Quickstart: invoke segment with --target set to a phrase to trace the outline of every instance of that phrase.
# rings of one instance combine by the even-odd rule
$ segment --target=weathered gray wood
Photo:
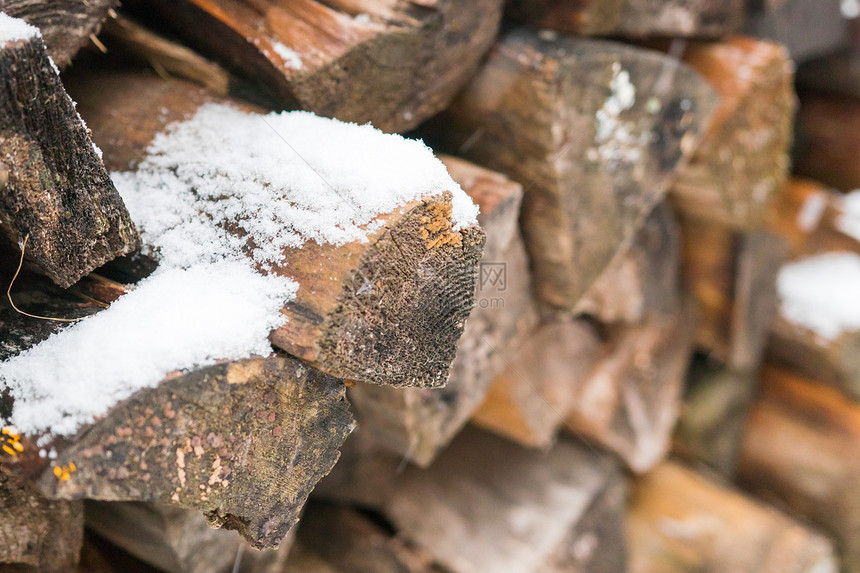
[[[287,275],[300,285],[295,299],[283,308],[288,321],[270,335],[273,344],[339,378],[396,386],[439,387],[445,384],[466,319],[475,303],[475,283],[485,235],[476,224],[454,232],[450,223],[451,195],[447,193],[407,204],[379,217],[382,224],[364,240],[337,246],[310,241],[300,247],[285,249],[283,262],[270,272]],[[225,101],[192,84],[175,80],[170,81],[139,73],[91,75],[75,83],[74,93],[111,170],[128,170],[144,158],[147,145],[171,122],[186,119],[206,102]],[[253,114],[261,110],[234,100],[226,100]],[[427,228],[441,220],[441,225],[431,231]]]
[[[838,565],[831,542],[817,531],[728,487],[718,484],[674,462],[667,462],[636,481],[633,488],[631,508],[627,523],[630,557],[630,573],[686,573],[692,571],[706,571],[710,573],[836,573]]]
[[[19,572],[71,573],[77,565],[83,540],[84,510],[80,501],[58,501],[46,499],[28,480],[0,464],[0,563],[0,571]],[[0,437],[0,444],[8,444],[10,436],[4,433]],[[0,450],[0,463],[9,455]]]
[[[0,141],[5,184],[0,191],[0,228],[9,239],[20,244],[28,236],[27,253],[59,286],[67,287],[106,262],[139,246],[137,232],[72,101],[66,93],[57,71],[50,61],[40,37],[8,42],[0,46]]]
[[[86,502],[86,524],[88,528],[130,554],[168,573],[281,573],[285,565],[292,541],[292,535],[284,540],[278,549],[259,551],[247,548],[239,535],[233,532],[209,528],[205,519],[198,511],[164,505],[134,502]]]
[[[0,0],[0,11],[14,17],[22,19],[39,28],[50,56],[59,68],[65,68],[79,50],[91,42],[93,37],[97,35],[102,24],[108,17],[111,9],[120,3],[116,0]]]
[[[502,172],[524,185],[522,229],[535,274],[535,291],[540,302],[553,309],[571,310],[612,259],[628,246],[638,228],[665,192],[674,171],[692,152],[717,102],[713,91],[697,74],[676,60],[648,50],[602,41],[568,38],[546,39],[547,35],[517,29],[504,36],[491,52],[487,63],[435,126],[451,149],[480,164]]]
[[[479,280],[475,306],[467,322],[445,387],[437,389],[394,389],[373,385],[359,385],[349,391],[350,399],[356,410],[359,423],[381,444],[425,467],[466,423],[482,402],[492,380],[504,368],[512,350],[535,329],[538,316],[531,295],[530,275],[525,251],[517,225],[522,194],[522,187],[501,175],[449,156],[441,156],[452,176],[480,207],[479,223],[488,236],[479,269]]]
[[[272,90],[286,107],[295,106],[329,117],[360,123],[370,122],[384,131],[405,131],[444,109],[474,71],[497,34],[503,0],[395,2],[377,2],[373,0],[298,0],[285,4],[271,0],[248,3],[237,0],[160,0],[141,3],[141,11],[150,14],[156,8],[160,23],[186,38],[191,44],[241,74]]]

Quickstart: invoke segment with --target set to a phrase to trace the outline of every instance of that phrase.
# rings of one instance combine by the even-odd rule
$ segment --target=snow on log
[[[107,19],[112,9],[120,3],[116,0],[88,0],[84,2],[76,0],[4,0],[0,7],[4,13],[12,17],[22,19],[40,30],[49,55],[59,68],[63,69],[67,67],[77,52],[90,42],[97,35],[102,24]]]
[[[477,209],[425,146],[363,126],[342,124],[302,112],[268,115],[213,102],[213,97],[191,84],[132,74],[91,78],[74,93],[106,152],[107,166],[120,172],[115,178],[137,210],[145,236],[158,246],[155,257],[181,261],[211,258],[214,244],[227,253],[243,253],[268,276],[291,281],[297,289],[270,338],[275,345],[336,377],[397,386],[437,387],[445,383],[465,321],[474,304],[475,282],[484,236],[475,219]],[[163,204],[185,193],[173,207],[180,215],[162,213]],[[207,217],[217,224],[198,236],[194,230]]]
[[[769,366],[763,372],[760,398],[753,408],[743,441],[738,468],[739,481],[745,487],[765,499],[774,501],[823,528],[835,537],[843,572],[854,573],[860,571],[860,487],[859,471],[856,453],[860,447],[860,406],[836,390],[811,379],[780,368]]]
[[[636,481],[632,489],[630,513],[627,522],[631,573],[685,573],[691,571],[707,571],[713,573],[836,573],[838,564],[831,542],[819,532],[731,488],[710,480],[675,462],[667,462]]]
[[[359,123],[370,122],[387,133],[409,130],[443,109],[473,73],[497,34],[503,0],[395,2],[379,2],[372,0],[300,0],[286,5],[270,0],[249,4],[239,0],[162,0],[141,3],[141,12],[161,25],[168,26],[202,52],[272,91],[284,105],[309,110],[321,115]]]
[[[487,235],[480,271],[476,305],[468,319],[445,387],[437,389],[395,389],[363,384],[348,391],[359,422],[380,444],[422,466],[427,466],[463,426],[480,405],[495,375],[505,368],[507,354],[532,332],[538,320],[532,296],[528,263],[517,224],[522,193],[522,187],[499,174],[449,156],[442,156],[442,160],[455,180],[460,184],[481,209],[477,219]]]
[[[36,263],[60,286],[67,287],[106,262],[139,246],[137,231],[101,160],[100,151],[93,145],[86,127],[61,83],[58,71],[48,56],[38,30],[22,21],[0,13],[0,143],[3,149],[0,159],[3,183],[0,194],[0,223],[6,236],[20,244],[27,238],[26,255]]]
[[[720,104],[690,162],[679,170],[670,195],[682,212],[742,229],[752,229],[762,225],[768,202],[785,181],[789,170],[789,150],[796,104],[793,86],[793,65],[784,46],[744,37],[734,37],[717,42],[690,42],[684,46],[683,61],[700,73],[721,97]]]
[[[502,37],[482,69],[435,126],[452,150],[477,163],[504,173],[524,186],[522,229],[535,274],[536,296],[549,308],[571,310],[613,258],[627,247],[647,215],[662,198],[677,167],[690,156],[718,100],[709,86],[690,68],[656,52],[604,41],[552,37],[518,29]]]

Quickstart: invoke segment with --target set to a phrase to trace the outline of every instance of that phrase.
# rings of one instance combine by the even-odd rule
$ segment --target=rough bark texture
[[[848,23],[841,13],[839,0],[819,0],[812,2],[801,0],[746,0],[751,9],[744,28],[745,33],[755,37],[765,38],[786,46],[794,62],[802,62],[835,50],[846,43],[848,39]]]
[[[0,466],[0,556],[0,571],[23,573],[70,573],[77,565],[83,540],[84,510],[80,501],[59,501],[46,499],[29,481],[12,470]],[[0,439],[0,443],[5,443],[8,436],[4,434]],[[0,459],[7,456],[0,452]]]
[[[696,302],[700,317],[696,334],[696,342],[699,348],[728,364],[732,369],[753,371],[760,364],[771,323],[777,309],[776,276],[786,257],[787,247],[784,241],[769,231],[761,229],[747,232],[738,232],[721,223],[692,216],[680,218],[683,240],[683,277]]]
[[[794,169],[797,174],[811,178],[843,191],[849,191],[860,187],[860,164],[856,161],[860,148],[860,101],[854,98],[835,96],[811,92],[801,93],[801,103],[797,118],[797,142],[794,155]]]
[[[338,449],[353,427],[342,382],[286,356],[223,363],[162,382],[157,388],[141,390],[74,435],[36,482],[50,498],[119,501],[151,501],[204,511],[210,525],[238,531],[254,548],[276,548],[295,523],[308,494],[320,478],[329,472],[339,456]],[[60,479],[53,468],[72,468]]]
[[[673,452],[694,464],[704,464],[729,481],[734,478],[741,443],[757,388],[757,372],[735,371],[727,367],[710,365],[706,359],[700,358],[694,362],[689,374],[682,408],[673,436]]]
[[[529,447],[549,447],[565,422],[565,414],[573,407],[577,398],[576,392],[585,382],[600,353],[600,341],[598,335],[590,324],[582,320],[560,318],[542,324],[534,334],[507,357],[505,369],[493,380],[484,400],[472,418],[475,423],[500,435]]]
[[[302,0],[286,4],[270,0],[244,2],[237,0],[160,0],[141,4],[143,10],[157,8],[161,26],[169,26],[203,52],[273,91],[285,106],[297,106],[322,115],[359,123],[370,122],[384,131],[403,131],[414,127],[444,108],[474,71],[497,34],[503,0],[479,0],[472,2],[445,0],[375,2],[371,0]]]
[[[660,204],[648,217],[627,251],[617,257],[598,279],[579,303],[577,310],[592,316],[605,324],[618,323],[636,323],[658,315],[672,314],[680,306],[680,295],[679,282],[681,249],[680,232],[677,221],[672,211],[664,204]]]
[[[795,513],[818,524],[835,536],[842,561],[842,572],[853,573],[860,571],[860,486],[856,453],[860,447],[860,406],[835,390],[799,375],[772,366],[764,370],[761,398],[753,409],[743,443],[738,471],[742,484],[764,498],[777,501]]]
[[[751,229],[761,225],[768,202],[787,177],[789,166],[788,154],[792,135],[792,122],[796,106],[793,88],[793,66],[785,49],[779,45],[744,37],[735,37],[715,43],[692,42],[685,46],[683,61],[701,74],[721,97],[720,105],[691,161],[679,170],[677,180],[673,183],[671,196],[683,212],[718,221],[737,228]]]
[[[40,38],[11,41],[0,48],[0,157],[6,185],[0,187],[0,227],[9,238],[20,243],[28,235],[27,253],[58,285],[66,287],[106,262],[139,246],[137,232],[119,195],[113,185],[83,123],[49,59]]]
[[[571,310],[615,255],[628,245],[639,226],[664,193],[674,170],[692,151],[717,101],[712,91],[702,79],[685,66],[661,54],[609,42],[568,38],[555,39],[518,29],[504,36],[491,52],[488,62],[437,124],[449,146],[478,163],[502,171],[524,185],[522,229],[535,274],[536,293],[540,301],[551,308]]]
[[[247,549],[239,535],[233,532],[209,528],[205,519],[198,511],[163,505],[134,502],[87,502],[86,507],[86,523],[88,528],[134,556],[168,573],[282,573],[292,540],[287,537],[278,549],[259,551]]]
[[[427,552],[444,567],[457,573],[542,571],[546,573],[600,571],[620,573],[625,570],[625,552],[622,527],[626,486],[617,466],[609,459],[572,442],[560,442],[548,453],[523,449],[503,439],[475,430],[465,430],[427,471],[409,467],[384,505],[384,511],[405,536]]]
[[[84,1],[66,0],[0,0],[0,11],[14,17],[22,19],[39,28],[50,56],[59,68],[64,69],[80,49],[90,42],[92,37],[99,33],[99,28],[108,16],[111,9],[120,3],[116,0],[88,0]]]
[[[297,542],[304,551],[311,552],[331,566],[333,571],[342,571],[354,573],[430,573],[437,570],[432,567],[429,557],[423,554],[400,537],[396,537],[366,516],[352,509],[318,503],[309,505],[300,527]]]
[[[655,317],[640,323],[618,327],[611,335],[602,354],[588,376],[575,387],[570,389],[572,406],[566,413],[567,425],[578,434],[613,451],[636,473],[646,472],[662,459],[669,450],[672,429],[678,417],[685,376],[692,349],[692,320],[689,304],[675,307],[674,313]]]
[[[311,242],[285,251],[283,265],[274,267],[271,272],[285,274],[300,283],[298,294],[283,310],[290,320],[270,336],[275,345],[337,377],[393,386],[439,387],[445,383],[466,318],[474,305],[477,270],[485,235],[477,225],[453,232],[450,222],[439,231],[426,231],[427,224],[450,218],[450,195],[410,203],[379,219],[384,223],[362,243],[357,241],[338,247]],[[112,169],[127,169],[143,159],[147,145],[169,122],[184,119],[213,97],[194,85],[136,74],[113,74],[106,77],[92,76],[74,92],[83,114],[94,131],[94,137],[104,149],[106,164]],[[459,240],[436,246],[424,238],[429,232],[431,239],[448,233]]]
[[[422,466],[429,465],[438,453],[465,424],[482,402],[492,380],[505,366],[507,354],[532,332],[537,322],[537,314],[531,295],[530,275],[525,251],[517,225],[522,192],[521,186],[498,174],[449,156],[442,156],[443,160],[452,176],[480,207],[479,223],[488,236],[480,265],[476,305],[468,319],[445,387],[437,389],[394,389],[371,385],[360,385],[350,390],[350,399],[356,409],[359,423],[381,444]]]
[[[837,572],[838,565],[829,540],[810,528],[736,491],[711,481],[674,462],[667,462],[637,481],[633,488],[631,510],[627,523],[631,569],[631,573],[684,573],[695,571],[714,573],[794,573]]]
[[[507,0],[507,15],[510,19],[543,29],[552,29],[567,33],[582,35],[597,35],[610,33],[616,29],[621,21],[626,0],[578,0],[570,1],[548,0]]]

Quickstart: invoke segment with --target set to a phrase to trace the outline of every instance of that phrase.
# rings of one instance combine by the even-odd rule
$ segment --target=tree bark
[[[713,573],[812,573],[820,571],[836,572],[838,566],[830,541],[814,530],[736,491],[709,480],[674,462],[667,462],[637,481],[633,487],[631,508],[627,523],[630,552],[631,573],[679,573],[693,571]]]
[[[88,528],[130,554],[168,573],[281,573],[285,565],[292,540],[289,536],[277,550],[255,551],[247,548],[237,533],[210,528],[201,514],[196,511],[172,506],[135,502],[86,502],[86,523]]]
[[[83,540],[84,509],[81,501],[62,501],[46,499],[27,479],[16,472],[0,465],[0,537],[4,541],[0,545],[0,570],[18,572],[71,573],[77,565]],[[7,445],[11,436],[5,433],[0,438],[0,444]]]
[[[504,36],[490,54],[487,63],[435,126],[449,146],[473,161],[502,172],[524,185],[522,229],[535,274],[535,287],[538,300],[552,310],[571,310],[616,254],[625,249],[644,220],[664,194],[676,167],[690,155],[717,101],[709,86],[687,67],[668,57],[642,49],[608,42],[570,38],[549,39],[532,32],[516,30]]]
[[[137,232],[72,101],[66,93],[57,71],[52,65],[41,39],[34,37],[7,42],[0,47],[0,140],[3,150],[0,164],[0,227],[8,238],[20,244],[28,236],[27,255],[53,280],[62,287],[68,287],[83,276],[116,256],[130,252],[140,245]]]
[[[517,224],[522,193],[522,187],[501,175],[449,156],[441,156],[452,176],[480,208],[479,223],[488,236],[480,265],[476,305],[468,319],[445,387],[437,389],[394,389],[373,385],[360,385],[348,391],[359,421],[380,444],[422,466],[427,466],[465,424],[481,403],[495,375],[505,368],[507,354],[526,338],[536,328],[537,314],[532,298],[528,263]]]
[[[835,390],[792,372],[774,367],[764,369],[761,398],[753,409],[742,446],[738,476],[743,485],[764,498],[777,501],[795,513],[821,526],[835,537],[842,562],[842,571],[853,573],[860,571],[860,485],[857,478],[859,468],[855,454],[860,446],[860,406]]]
[[[270,335],[273,344],[337,377],[393,386],[439,387],[445,383],[465,321],[475,302],[474,286],[485,235],[477,225],[456,232],[449,228],[431,232],[424,226],[451,211],[448,193],[422,201],[415,201],[379,218],[383,224],[363,242],[356,241],[339,247],[309,242],[299,248],[286,248],[283,265],[275,266],[271,272],[285,274],[300,284],[297,296],[283,310],[289,321]],[[167,81],[145,75],[115,74],[108,76],[91,76],[74,92],[96,138],[105,150],[107,166],[122,171],[142,160],[150,140],[171,122],[187,118],[203,104],[217,99],[198,87],[180,81]],[[460,240],[437,246],[425,238],[429,232],[431,238],[447,233]],[[245,106],[253,114],[259,110]]]
[[[169,27],[207,55],[271,90],[286,107],[298,107],[323,115],[357,123],[369,122],[384,131],[406,131],[442,110],[472,74],[497,34],[503,0],[479,0],[473,3],[448,0],[377,2],[370,0],[303,0],[284,4],[270,0],[247,2],[236,0],[162,0],[152,3],[141,3],[141,9],[151,13],[153,6],[158,10],[159,25]]]
[[[690,162],[679,170],[677,179],[672,186],[671,196],[682,212],[741,229],[753,229],[762,225],[768,202],[786,179],[789,167],[789,151],[792,135],[792,122],[796,107],[793,86],[793,66],[785,49],[779,45],[744,37],[736,37],[714,43],[692,42],[685,46],[683,61],[701,74],[720,96],[720,105]]]
[[[625,0],[581,0],[568,2],[555,0],[509,0],[507,4],[507,16],[511,19],[541,29],[554,29],[562,32],[587,36],[607,34],[615,31],[621,22]]]
[[[23,19],[30,24],[39,28],[50,56],[60,69],[66,68],[78,51],[90,42],[99,32],[101,26],[109,16],[111,9],[119,6],[117,0],[88,0],[84,2],[69,0],[1,0],[0,11],[14,17]]]

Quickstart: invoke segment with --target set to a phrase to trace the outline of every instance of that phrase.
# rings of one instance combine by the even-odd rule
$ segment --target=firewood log
[[[693,571],[713,573],[795,573],[836,572],[838,567],[830,541],[814,530],[730,488],[712,481],[674,462],[666,462],[647,475],[639,478],[634,484],[627,530],[632,573],[679,573]]]
[[[857,215],[852,207],[855,197],[844,198],[841,194],[813,181],[793,180],[783,188],[769,218],[770,227],[786,239],[791,246],[791,261],[798,261],[807,257],[832,254],[843,252],[860,254],[860,237],[857,230]],[[860,330],[846,329],[831,337],[821,336],[807,325],[799,324],[784,313],[782,307],[771,328],[767,349],[768,360],[795,370],[820,382],[831,384],[855,399],[860,399],[860,361],[857,354],[860,349]]]
[[[571,310],[612,259],[629,244],[638,228],[663,195],[676,167],[690,155],[717,102],[712,90],[697,74],[673,59],[650,51],[603,41],[568,38],[551,39],[522,29],[506,34],[491,52],[487,63],[433,128],[452,150],[480,164],[502,172],[524,185],[522,229],[535,274],[535,291],[540,302],[552,309]]]
[[[158,25],[168,27],[188,40],[192,46],[231,69],[267,87],[285,106],[306,109],[321,115],[359,123],[369,122],[386,132],[409,130],[444,108],[475,70],[497,33],[503,0],[481,0],[469,3],[446,0],[433,0],[416,4],[405,2],[375,2],[370,0],[326,2],[307,0],[286,4],[265,0],[248,3],[237,0],[161,0],[140,3],[140,11],[151,18],[155,9]]]
[[[854,98],[813,92],[802,92],[800,100],[800,106],[797,117],[797,142],[794,154],[794,169],[797,174],[811,178],[843,191],[849,191],[860,187],[860,169],[857,164],[856,159],[860,145],[860,101]]]
[[[12,470],[0,466],[0,537],[3,541],[0,545],[0,571],[36,571],[48,573],[71,573],[77,565],[83,540],[84,514],[82,501],[51,500],[44,497],[29,480]],[[5,431],[0,437],[0,443],[8,448],[14,435]]]
[[[282,573],[292,541],[288,536],[277,550],[256,551],[246,548],[243,541],[235,532],[213,529],[208,526],[205,519],[199,512],[172,506],[135,502],[86,502],[86,524],[88,528],[130,554],[168,573]]]
[[[794,61],[800,63],[833,51],[844,45],[848,40],[848,23],[841,13],[839,0],[821,0],[811,3],[801,0],[766,0],[759,2],[747,2],[752,8],[746,21],[744,32],[752,36],[767,39],[785,45]]]
[[[298,559],[306,559],[307,554],[318,556],[331,566],[331,571],[347,571],[355,573],[430,573],[437,570],[432,567],[428,557],[400,537],[393,536],[379,525],[358,511],[347,507],[317,503],[309,505],[301,521],[296,544],[301,553]],[[291,553],[287,567],[295,561]]]
[[[286,248],[284,262],[271,271],[292,277],[300,285],[296,298],[283,309],[289,321],[270,335],[273,344],[337,377],[396,386],[438,387],[444,384],[465,321],[475,301],[474,287],[484,234],[475,224],[455,232],[449,223],[451,204],[448,193],[422,201],[415,201],[379,218],[384,224],[370,234],[366,242],[355,241],[339,246],[309,242],[298,248]],[[125,170],[143,159],[148,143],[171,122],[183,119],[216,97],[189,83],[163,80],[140,74],[114,74],[107,76],[90,75],[74,92],[81,110],[94,131],[95,140],[103,146],[109,169]],[[269,129],[261,120],[259,129]]]
[[[447,571],[462,573],[493,571],[528,572],[584,571],[624,572],[626,557],[622,526],[627,481],[610,457],[570,441],[561,441],[549,452],[530,450],[474,428],[466,428],[427,470],[410,466],[398,474],[399,458],[365,449],[348,458],[321,485],[327,497],[358,500],[380,511],[405,539],[409,540]]]
[[[669,1],[643,0],[563,1],[545,0],[511,0],[509,4],[509,16],[513,19],[541,28],[582,35],[607,35],[633,37],[720,37],[736,31],[741,25],[744,15],[744,0],[717,1],[713,0],[673,0]]]
[[[34,261],[60,286],[67,287],[88,273],[116,256],[130,252],[139,246],[139,237],[90,137],[47,54],[36,29],[0,13],[6,36],[0,38],[0,129],[3,152],[0,162],[0,226],[8,238],[20,244],[27,238],[26,252],[29,258]],[[56,3],[49,3],[49,12]]]
[[[680,262],[681,250],[680,231],[675,215],[665,204],[659,204],[648,217],[627,251],[621,253],[599,277],[577,306],[578,311],[594,317],[604,324],[640,322],[656,315],[667,315],[673,313],[680,305]]]
[[[22,19],[40,30],[50,57],[60,69],[64,69],[80,49],[94,40],[103,22],[107,19],[112,8],[120,4],[115,0],[90,0],[83,2],[68,0],[50,0],[46,1],[28,0],[4,0],[0,6],[0,10],[10,16]]]
[[[853,573],[860,571],[860,487],[856,452],[860,444],[860,406],[837,391],[808,378],[777,367],[767,367],[763,374],[761,398],[754,407],[742,446],[738,472],[742,485],[766,499],[777,501],[799,515],[817,524],[835,536],[843,567],[842,571]]]
[[[685,46],[683,61],[702,75],[721,97],[720,105],[690,162],[679,170],[677,179],[672,186],[671,197],[684,213],[721,222],[736,228],[751,229],[761,226],[769,199],[787,178],[795,101],[793,86],[793,67],[784,48],[776,44],[744,37],[735,37],[714,43],[692,42]]]
[[[492,380],[505,366],[507,353],[525,339],[536,327],[537,315],[531,295],[528,263],[517,225],[522,187],[501,175],[449,156],[441,156],[453,177],[480,207],[479,223],[488,236],[479,269],[479,281],[476,305],[468,319],[445,388],[433,389],[397,389],[361,384],[349,390],[350,400],[356,410],[359,423],[381,444],[425,467],[466,423],[482,402]]]
[[[640,323],[620,326],[613,329],[603,351],[587,377],[569,391],[573,394],[572,406],[566,413],[567,429],[608,449],[618,455],[632,471],[639,473],[647,471],[665,457],[670,445],[672,429],[678,417],[685,376],[692,351],[692,336],[693,322],[689,305],[681,304],[670,314],[653,317]]]
[[[700,356],[694,360],[688,376],[683,403],[677,425],[674,430],[672,452],[692,464],[703,464],[729,481],[734,478],[741,441],[757,389],[758,371],[736,371],[724,365],[713,365],[705,358]]]
[[[695,216],[682,216],[680,220],[682,232],[682,265],[684,281],[694,297],[700,317],[696,334],[696,346],[738,371],[753,370],[760,364],[770,326],[777,308],[775,281],[779,269],[785,260],[787,244],[779,237],[765,229],[743,232],[739,232],[724,224]]]
[[[565,422],[565,415],[574,405],[578,390],[585,382],[598,359],[601,349],[599,335],[587,321],[567,318],[545,321],[520,347],[507,356],[505,369],[493,379],[483,402],[471,418],[475,424],[528,447],[547,448],[553,443],[559,430]]]

